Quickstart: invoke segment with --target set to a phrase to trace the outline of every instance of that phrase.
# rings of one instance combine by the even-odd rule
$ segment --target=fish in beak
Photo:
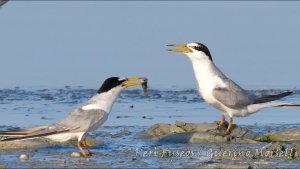
[[[138,85],[144,86],[146,85],[147,87],[147,78],[139,77],[133,77],[131,78],[127,78],[126,81],[125,81],[121,84],[126,88],[127,88],[135,86],[140,86]]]

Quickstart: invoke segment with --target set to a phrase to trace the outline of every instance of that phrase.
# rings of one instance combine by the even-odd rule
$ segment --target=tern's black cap
[[[201,51],[207,55],[211,61],[213,61],[209,50],[208,47],[201,43],[197,42],[196,41],[197,46],[192,47],[196,50]]]
[[[119,86],[120,85],[124,82],[126,81],[126,79],[122,79],[118,77],[111,77],[105,80],[100,88],[97,93],[99,94],[105,92],[109,91],[110,90],[115,87]]]

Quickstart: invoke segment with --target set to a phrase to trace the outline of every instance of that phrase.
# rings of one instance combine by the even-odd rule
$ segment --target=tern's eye
[[[196,50],[200,51],[201,50],[201,46],[194,46],[193,48]]]

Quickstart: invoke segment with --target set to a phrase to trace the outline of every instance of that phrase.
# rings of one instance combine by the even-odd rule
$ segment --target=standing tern
[[[225,122],[225,115],[228,114],[230,118],[230,121],[225,133],[220,135],[226,136],[231,133],[233,122],[233,117],[244,117],[254,113],[264,108],[271,107],[299,107],[299,104],[295,104],[283,102],[275,101],[276,100],[292,94],[292,92],[290,91],[279,93],[281,94],[267,95],[262,93],[258,94],[251,91],[245,90],[238,85],[226,76],[218,69],[214,63],[209,50],[204,44],[198,43],[190,43],[186,44],[181,44],[167,45],[173,47],[169,51],[182,53],[187,55],[192,64],[196,80],[198,85],[198,89],[199,93],[205,101],[217,109],[222,112],[222,117],[217,127],[219,130]]]
[[[87,132],[94,131],[106,121],[110,112],[112,108],[113,104],[121,91],[126,88],[139,85],[146,85],[143,83],[147,82],[147,78],[127,78],[111,77],[106,79],[98,91],[96,95],[91,98],[85,103],[76,109],[72,112],[66,117],[62,120],[58,122],[51,125],[40,126],[31,128],[14,130],[8,131],[0,131],[0,142],[5,141],[21,140],[37,138],[46,138],[55,141],[59,142],[63,142],[67,141],[71,139],[77,139],[78,141],[77,145],[79,149],[83,156],[87,159],[87,156],[82,147],[84,147],[88,150],[89,154],[87,155],[93,155],[89,147],[86,143],[85,138]]]

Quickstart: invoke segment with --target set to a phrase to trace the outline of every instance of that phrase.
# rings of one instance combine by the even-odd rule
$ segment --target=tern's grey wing
[[[43,129],[49,126],[36,126],[38,127],[34,127],[22,129],[9,130],[5,131],[0,131],[0,135],[16,135],[14,136],[21,135],[19,136],[25,135],[29,133],[31,133],[38,130]]]
[[[50,135],[55,134],[62,133],[70,131],[70,129],[56,128],[52,126],[40,126],[31,128],[17,130],[5,131],[0,131],[0,141],[6,141],[21,140],[25,139],[36,138]]]
[[[233,109],[237,109],[242,108],[249,105],[253,103],[253,99],[248,95],[247,96],[246,92],[239,88],[234,89],[232,88],[215,88],[213,91],[213,96],[220,102],[226,106]]]
[[[0,131],[0,141],[8,141],[25,139],[42,137],[50,135],[68,132],[85,132],[89,131],[94,130],[102,124],[107,118],[107,113],[104,112],[106,111],[100,110],[82,110],[80,107],[73,112],[69,114],[66,118],[59,122],[52,125],[45,126],[41,126],[25,129],[16,130],[12,131]]]
[[[82,131],[85,132],[89,131],[94,130],[106,121],[108,116],[108,112],[107,114],[104,110],[97,109],[83,110],[82,108],[78,108],[73,112],[69,114],[66,118],[59,122],[54,125],[58,128],[66,128],[78,131]]]

